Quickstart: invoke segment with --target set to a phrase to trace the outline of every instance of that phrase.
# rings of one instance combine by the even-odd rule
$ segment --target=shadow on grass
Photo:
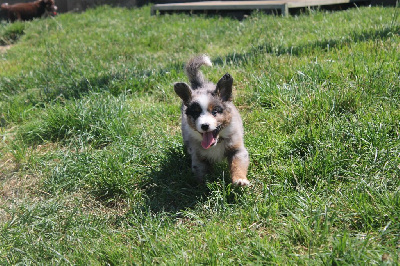
[[[22,22],[14,22],[16,23],[11,23],[5,24],[5,26],[0,28],[0,46],[3,46],[10,45],[17,42],[20,38],[20,37],[24,35],[25,28],[25,24]],[[1,11],[0,14],[0,21],[2,25],[4,23],[2,22],[1,21]]]
[[[238,199],[243,191],[243,189],[234,187],[231,184],[229,172],[226,164],[216,164],[212,172],[206,177],[206,183],[199,184],[194,177],[190,167],[191,161],[190,156],[186,154],[183,147],[179,147],[169,149],[166,155],[165,160],[161,162],[161,167],[150,174],[151,178],[143,187],[147,198],[147,207],[154,213],[160,213],[165,212],[179,216],[182,211],[194,208],[200,203],[208,201],[213,201],[214,197],[219,198],[215,204],[232,204],[237,203]]]
[[[212,64],[219,65],[223,65],[227,62],[231,62],[237,64],[246,64],[259,54],[272,54],[277,56],[284,55],[301,56],[312,52],[316,49],[329,51],[331,49],[348,45],[351,43],[363,42],[371,40],[383,40],[391,37],[400,32],[400,25],[390,25],[378,30],[368,30],[357,33],[357,32],[350,33],[347,38],[343,38],[319,40],[302,45],[289,47],[281,46],[276,46],[270,43],[266,43],[253,48],[249,51],[245,53],[233,53],[229,54],[223,58],[219,57],[214,60]]]
[[[206,197],[209,192],[208,188],[204,185],[197,183],[190,169],[190,157],[185,152],[183,147],[175,147],[168,150],[159,167],[150,173],[150,180],[147,180],[143,187],[148,200],[147,205],[152,212],[158,213],[163,212],[176,213],[188,208],[194,207],[202,198]]]
[[[184,64],[173,63],[164,68],[154,69],[139,69],[135,68],[123,69],[116,71],[109,71],[104,73],[85,76],[78,76],[75,78],[66,78],[70,76],[74,76],[74,73],[65,66],[61,67],[66,69],[64,74],[53,70],[58,68],[53,65],[49,66],[47,73],[55,73],[53,75],[63,80],[60,82],[53,82],[52,86],[47,86],[42,89],[42,101],[49,102],[60,97],[64,99],[79,99],[85,96],[91,92],[99,92],[108,91],[115,96],[117,96],[123,93],[152,93],[159,90],[157,84],[162,80],[170,76],[165,73],[177,72],[183,69]],[[7,92],[12,92],[15,85],[10,83],[6,88]],[[43,83],[46,84],[47,80],[43,80]]]

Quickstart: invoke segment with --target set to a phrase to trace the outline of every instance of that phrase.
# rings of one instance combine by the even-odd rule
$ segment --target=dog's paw
[[[250,184],[249,180],[245,179],[238,179],[234,181],[233,184],[233,185],[238,186],[243,186],[241,187],[247,186],[251,185]]]

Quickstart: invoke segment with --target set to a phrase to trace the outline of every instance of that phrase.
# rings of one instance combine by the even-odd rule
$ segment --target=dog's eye
[[[197,119],[200,115],[202,112],[201,106],[197,103],[196,102],[192,104],[187,108],[186,113],[186,115],[193,117],[195,119]]]
[[[212,112],[211,112],[213,116],[215,116],[219,113],[222,113],[223,111],[222,107],[218,106],[215,106],[212,110]]]

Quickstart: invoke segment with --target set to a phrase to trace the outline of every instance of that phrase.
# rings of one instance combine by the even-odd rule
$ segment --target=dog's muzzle
[[[201,144],[204,149],[207,149],[217,144],[218,143],[219,135],[221,128],[219,125],[215,130],[203,133],[201,133],[203,138]]]

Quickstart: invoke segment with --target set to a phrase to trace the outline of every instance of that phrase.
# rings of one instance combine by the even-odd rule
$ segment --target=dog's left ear
[[[174,84],[174,90],[176,93],[182,100],[185,105],[188,105],[190,102],[192,98],[191,87],[190,89],[189,85],[183,82],[179,82]]]
[[[228,73],[227,73],[217,82],[215,93],[224,101],[232,101],[232,90],[233,80],[232,76]]]

